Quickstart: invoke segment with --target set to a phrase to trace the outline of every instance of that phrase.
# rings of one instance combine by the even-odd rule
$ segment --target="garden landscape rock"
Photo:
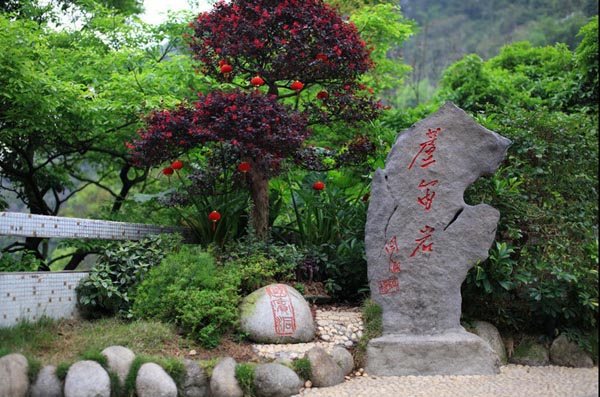
[[[529,366],[545,366],[550,364],[549,350],[542,344],[538,342],[528,340],[520,343],[515,349],[513,355],[510,360],[511,363]]]
[[[235,370],[237,363],[232,357],[225,357],[219,361],[213,370],[210,382],[211,397],[243,397],[243,391],[239,385],[235,377]]]
[[[575,343],[568,340],[564,334],[560,334],[553,342],[550,348],[550,359],[553,365],[572,367],[579,367],[590,368],[594,366],[593,361],[589,354],[587,353]]]
[[[314,347],[306,353],[306,357],[309,361],[311,366],[311,380],[314,387],[328,387],[336,385],[343,382],[345,374],[342,369],[326,351],[318,347]]]
[[[177,397],[177,386],[173,380],[162,367],[155,363],[145,363],[140,368],[137,374],[136,381],[136,392],[138,397]]]
[[[332,350],[331,354],[333,359],[338,365],[341,368],[344,375],[347,375],[351,373],[354,367],[354,362],[352,354],[348,350],[344,348],[339,346],[335,346]]]
[[[111,387],[109,375],[103,367],[97,362],[89,360],[85,360],[74,363],[69,369],[65,380],[64,393],[64,397],[111,397]]]
[[[135,354],[129,349],[122,346],[111,346],[104,349],[101,353],[103,355],[107,358],[107,365],[109,370],[116,373],[121,387],[123,387],[132,364],[135,358]]]
[[[471,331],[480,337],[487,342],[490,346],[496,353],[503,364],[508,363],[508,358],[505,345],[499,332],[497,328],[493,324],[483,321],[474,321],[472,324],[472,329]]]
[[[185,373],[183,383],[183,393],[184,397],[205,397],[209,395],[209,382],[206,374],[203,368],[195,361],[187,359],[184,362],[186,372]]]
[[[29,388],[28,369],[29,367],[27,359],[22,355],[17,353],[13,353],[0,358],[0,396],[21,397],[25,397]]]
[[[284,284],[272,284],[254,291],[244,298],[240,306],[240,323],[242,331],[248,334],[250,340],[262,343],[296,343],[312,341],[315,335],[315,327],[311,311],[308,303],[298,291],[291,287]]]
[[[30,391],[31,397],[63,397],[63,384],[56,374],[56,367],[52,365],[48,365],[43,367],[38,374],[35,381],[32,386]]]
[[[303,381],[299,377],[293,370],[281,364],[272,363],[258,365],[255,369],[254,374],[254,382],[257,397],[288,397],[299,392],[303,385]]]
[[[500,213],[487,204],[467,205],[463,198],[466,188],[481,176],[493,173],[504,158],[510,141],[476,123],[462,110],[448,102],[435,113],[400,133],[386,160],[385,169],[378,169],[374,174],[365,234],[369,279],[372,299],[383,308],[383,336],[370,341],[367,351],[367,372],[377,375],[489,374],[499,372],[499,359],[486,341],[466,331],[460,324],[461,300],[460,288],[469,270],[477,261],[484,260],[493,241]]]

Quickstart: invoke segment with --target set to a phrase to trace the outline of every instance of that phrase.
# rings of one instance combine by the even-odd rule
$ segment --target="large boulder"
[[[495,351],[499,358],[502,363],[505,364],[508,362],[508,358],[505,345],[499,332],[497,328],[493,324],[483,321],[474,321],[472,325],[471,333],[472,332],[480,337],[489,344],[491,348]]]
[[[64,393],[64,397],[110,397],[111,393],[111,387],[109,375],[103,367],[97,362],[89,360],[85,360],[74,363],[69,369],[65,380]]]
[[[255,369],[254,374],[254,383],[257,397],[288,397],[292,395],[298,394],[303,385],[302,381],[294,371],[284,365],[275,363],[258,365]]]
[[[560,334],[553,342],[550,348],[550,359],[553,365],[572,367],[581,367],[590,368],[594,366],[593,361],[589,354],[587,353],[575,343],[568,340],[564,334]]]
[[[27,359],[22,355],[17,353],[13,353],[0,358],[0,396],[21,397],[25,397],[29,388],[28,369],[29,367]]]
[[[215,367],[214,367],[210,381],[210,389],[212,397],[243,397],[243,391],[240,386],[235,377],[235,370],[238,363],[231,357],[225,357],[219,361]]]
[[[139,397],[177,397],[178,393],[176,384],[161,366],[155,363],[145,363],[140,367],[136,377],[136,395]]]
[[[311,381],[313,386],[318,387],[327,387],[334,386],[343,382],[345,374],[342,369],[327,352],[323,349],[315,346],[306,353],[306,358],[309,360],[311,368]]]
[[[62,397],[63,393],[63,385],[62,383],[56,374],[56,367],[51,365],[43,367],[38,374],[35,381],[32,386],[30,391],[31,397]]]
[[[122,346],[111,346],[104,349],[104,350],[100,353],[106,357],[108,369],[116,373],[121,387],[125,386],[124,385],[132,364],[135,358],[135,354],[129,349]]]
[[[315,334],[315,325],[309,305],[301,294],[293,288],[284,284],[273,284],[255,291],[243,299],[240,308],[240,319],[241,329],[248,334],[249,339],[261,343],[297,343],[313,341]]]
[[[209,381],[204,369],[195,361],[187,359],[184,361],[185,373],[182,386],[183,390],[183,397],[205,397],[209,395],[210,388],[209,385]]]

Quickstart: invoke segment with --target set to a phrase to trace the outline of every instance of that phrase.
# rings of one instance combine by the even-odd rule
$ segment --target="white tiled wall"
[[[21,272],[19,273],[0,273],[0,327],[9,327],[24,319],[35,321],[44,315],[53,318],[77,318],[76,297],[75,289],[81,279],[87,276],[88,272],[39,272],[29,273]]]

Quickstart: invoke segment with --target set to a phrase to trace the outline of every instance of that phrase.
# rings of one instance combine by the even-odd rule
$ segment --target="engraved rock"
[[[479,367],[468,366],[468,373],[494,373],[498,371],[495,355],[487,343],[480,338],[468,336],[460,324],[461,304],[460,288],[470,268],[478,261],[486,258],[494,238],[500,213],[487,204],[467,205],[462,197],[466,188],[481,176],[493,173],[504,158],[510,141],[474,122],[472,118],[453,104],[447,102],[435,113],[400,133],[386,160],[385,169],[378,169],[374,174],[365,234],[369,281],[372,299],[382,307],[384,339],[368,356],[368,372],[377,375],[436,374],[439,369],[432,369],[432,373],[422,373],[395,363],[407,354],[417,354],[422,361],[428,356],[427,335],[436,335],[433,345],[444,346],[444,333],[448,336],[447,345],[469,347],[470,354],[485,356]],[[412,346],[397,350],[389,348],[403,346],[403,335],[413,342],[422,344],[422,351]],[[452,364],[458,373],[463,373],[459,363],[467,365],[470,359],[466,357]],[[393,365],[398,368],[389,373],[377,367]],[[447,358],[438,355],[435,360],[453,360],[449,349]]]
[[[296,343],[312,341],[315,335],[315,326],[310,308],[307,302],[301,294],[293,288],[284,284],[273,284],[255,291],[243,299],[240,308],[240,321],[242,330],[247,333],[250,339],[256,342],[281,344],[286,343]]]

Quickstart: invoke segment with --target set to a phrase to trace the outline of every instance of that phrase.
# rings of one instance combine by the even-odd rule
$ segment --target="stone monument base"
[[[370,341],[367,348],[367,362],[365,370],[369,375],[386,376],[425,375],[466,375],[495,374],[499,373],[500,360],[489,344],[479,337],[464,330],[454,330],[442,334],[428,335],[396,334],[388,334]]]

